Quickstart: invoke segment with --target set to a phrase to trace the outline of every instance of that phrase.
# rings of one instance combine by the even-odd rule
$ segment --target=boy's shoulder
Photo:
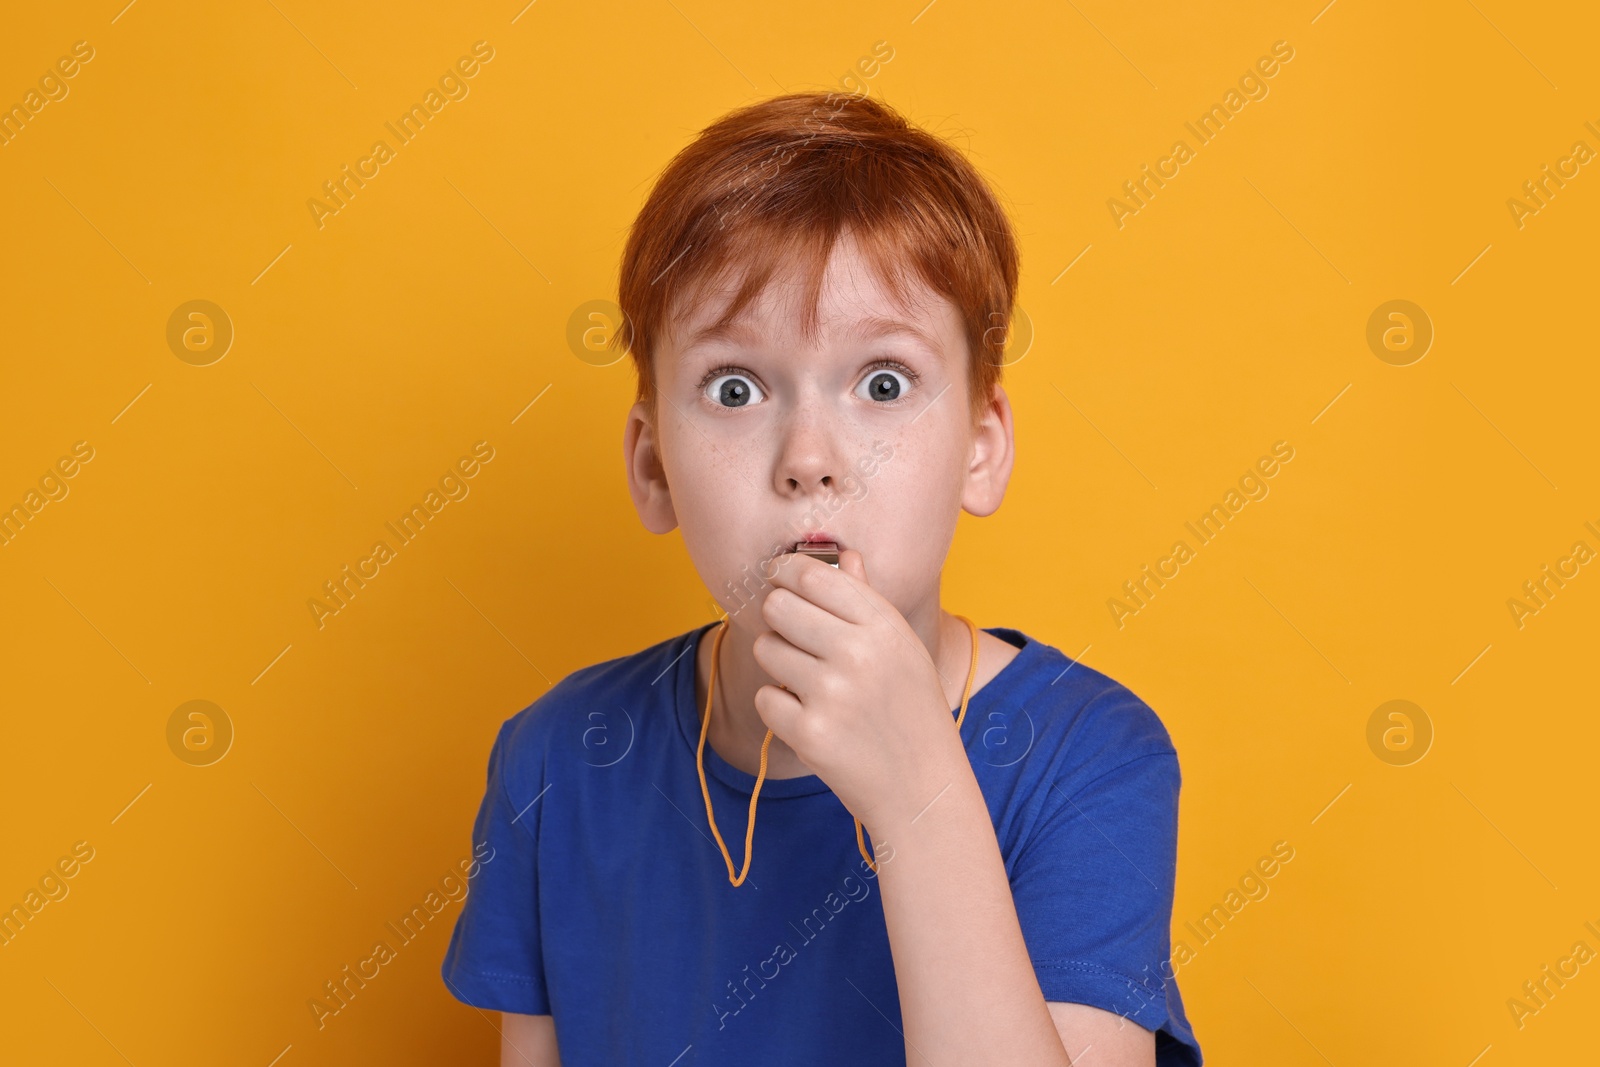
[[[498,732],[504,756],[520,764],[547,751],[554,737],[581,745],[592,743],[624,716],[638,713],[648,698],[670,701],[677,659],[692,646],[693,630],[664,639],[641,649],[573,670],[530,704],[503,721]]]
[[[1023,721],[1010,723],[1008,731],[1022,730],[1050,737],[1054,749],[1080,771],[1095,768],[1109,770],[1133,760],[1156,755],[1177,756],[1173,740],[1161,716],[1129,686],[1103,672],[1070,657],[1056,647],[1017,630],[994,628],[998,635],[1014,643],[1025,639],[1026,668],[1001,712]]]

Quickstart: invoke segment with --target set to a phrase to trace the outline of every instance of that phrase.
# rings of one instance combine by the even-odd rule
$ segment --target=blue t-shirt
[[[695,692],[696,648],[714,622],[635,653],[577,670],[500,727],[472,840],[494,848],[472,881],[442,965],[442,977],[455,997],[483,1009],[552,1016],[563,1067],[629,1064],[905,1064],[897,984],[876,878],[858,849],[852,814],[817,775],[763,780],[748,877],[735,888],[709,828],[695,758],[701,720]],[[1024,940],[1045,1000],[1096,1005],[1155,1032],[1158,1067],[1198,1067],[1202,1060],[1169,963],[1180,775],[1175,749],[1158,715],[1123,685],[1015,629],[985,628],[1021,651],[971,697],[960,732],[995,828]],[[739,870],[755,777],[725,762],[707,743],[703,765],[719,831]]]

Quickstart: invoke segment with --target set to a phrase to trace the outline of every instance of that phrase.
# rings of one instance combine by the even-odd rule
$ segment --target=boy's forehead
[[[948,346],[944,337],[959,326],[959,314],[951,302],[913,277],[905,300],[896,299],[889,287],[871,270],[835,271],[831,261],[815,306],[818,340],[836,343],[865,342],[891,336],[903,336],[939,354]],[[751,346],[776,339],[802,339],[804,283],[794,275],[773,277],[733,320],[721,321],[743,278],[740,274],[729,281],[701,287],[678,303],[678,311],[669,319],[669,330],[680,358],[701,346],[721,344]]]
[[[947,345],[941,336],[943,323],[926,316],[909,316],[887,311],[865,311],[858,316],[842,315],[822,318],[818,340],[841,344],[870,342],[881,338],[901,336],[923,346],[937,357]],[[799,322],[792,320],[779,323],[769,318],[753,318],[742,314],[738,319],[722,324],[711,321],[689,331],[678,351],[680,355],[688,355],[701,346],[721,344],[746,347],[755,347],[775,339],[799,338]]]

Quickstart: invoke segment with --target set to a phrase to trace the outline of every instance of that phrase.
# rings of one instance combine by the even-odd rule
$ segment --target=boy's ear
[[[996,384],[990,401],[973,433],[971,456],[961,499],[962,509],[980,518],[993,514],[1001,505],[1014,464],[1014,440],[1012,415],[1008,398],[1002,386]]]
[[[637,401],[629,411],[625,428],[623,450],[630,495],[643,524],[651,533],[662,534],[670,532],[678,526],[663,465],[652,414],[648,405]]]

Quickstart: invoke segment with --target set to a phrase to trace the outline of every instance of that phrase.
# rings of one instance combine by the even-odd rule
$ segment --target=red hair
[[[618,297],[624,320],[612,341],[633,356],[638,379],[637,400],[657,407],[652,357],[670,330],[669,316],[703,284],[745,267],[743,282],[716,325],[731,323],[780,268],[798,267],[808,280],[802,334],[814,339],[822,278],[834,242],[847,230],[896,299],[906,300],[908,272],[955,304],[962,319],[968,348],[970,415],[975,425],[999,383],[1019,273],[1019,252],[1009,219],[985,179],[958,149],[906,120],[887,104],[857,94],[808,92],[779,95],[733,111],[707,127],[669,162],[633,223],[621,260]]]

